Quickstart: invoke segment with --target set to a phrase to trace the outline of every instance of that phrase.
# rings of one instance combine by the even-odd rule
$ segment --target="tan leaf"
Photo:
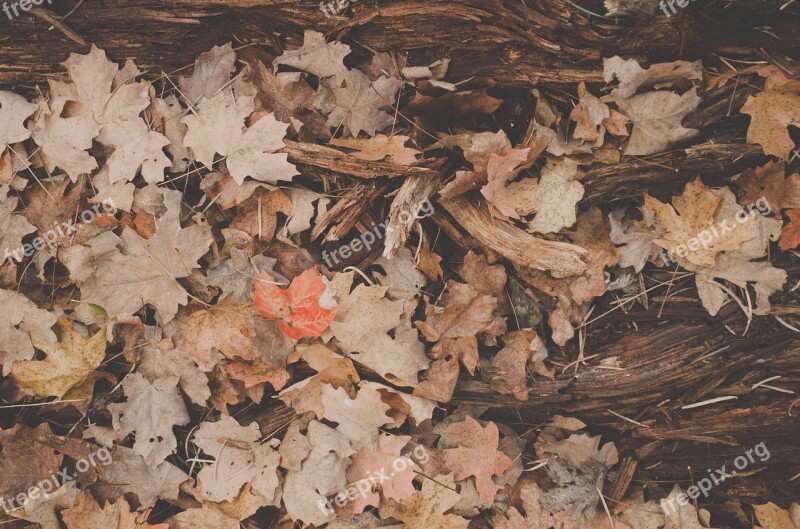
[[[8,196],[10,189],[7,185],[3,184],[0,188],[0,247],[6,251],[1,262],[10,261],[12,257],[19,262],[24,258],[24,254],[19,250],[22,245],[22,238],[29,233],[36,231],[36,227],[27,222],[24,216],[13,213],[17,206],[18,202],[18,198],[14,196]]]
[[[416,492],[409,502],[401,505],[389,500],[386,506],[381,508],[381,514],[383,518],[392,517],[404,522],[404,529],[466,529],[470,521],[457,515],[449,514],[444,514],[456,504],[461,498],[456,489],[452,474],[447,476],[433,476],[423,481],[422,489]]]
[[[608,84],[616,78],[619,82],[619,86],[614,89],[611,94],[602,98],[604,100],[618,101],[631,97],[640,87],[663,86],[668,86],[678,82],[682,82],[694,80],[702,80],[703,66],[700,60],[691,62],[687,61],[678,61],[654,64],[646,70],[641,67],[635,59],[624,60],[618,56],[604,59],[604,79]]]
[[[785,171],[786,167],[784,162],[775,162],[771,161],[762,166],[749,169],[740,175],[735,182],[745,193],[738,201],[745,206],[755,204],[763,214],[774,212],[777,217],[781,218],[781,210],[791,208],[800,208],[800,172],[785,178]]]
[[[153,525],[139,521],[140,515],[135,511],[131,512],[129,503],[123,498],[119,498],[115,504],[108,503],[102,509],[89,492],[83,492],[73,506],[61,512],[65,524],[68,529],[169,529],[169,524],[159,524]]]
[[[249,73],[252,77],[253,83],[260,89],[256,101],[256,111],[273,112],[278,120],[287,122],[294,117],[297,110],[303,108],[312,108],[314,101],[314,91],[301,77],[301,72],[286,72],[274,74],[260,61],[255,60]]]
[[[666,508],[662,502],[662,507],[665,511],[665,522],[664,529],[704,529],[704,526],[699,523],[697,510],[684,493],[683,497],[686,501],[686,505],[682,505],[680,501],[677,501],[680,494],[683,494],[679,486],[676,484],[666,500],[667,504],[674,506],[674,509]]]
[[[554,233],[564,228],[568,228],[575,224],[577,204],[584,196],[584,187],[580,182],[576,181],[579,176],[577,170],[577,163],[569,159],[565,159],[558,162],[549,162],[542,170],[538,185],[535,191],[534,203],[537,204],[536,215],[527,227],[529,231],[541,233]]]
[[[78,333],[69,320],[62,318],[58,320],[58,342],[52,343],[42,337],[35,332],[31,333],[32,344],[47,354],[47,359],[40,361],[17,361],[12,368],[12,375],[21,386],[31,390],[39,397],[62,397],[71,389],[84,383],[102,362],[105,356],[106,346],[105,328],[101,330],[89,339],[85,339]]]
[[[205,504],[202,508],[192,508],[179,513],[169,519],[171,529],[240,529],[241,524],[236,518],[217,510],[215,510]]]
[[[655,258],[658,252],[658,247],[653,241],[658,237],[656,233],[645,231],[636,223],[626,218],[624,210],[617,210],[609,214],[610,230],[610,239],[615,245],[619,245],[620,258],[619,265],[623,268],[632,266],[637,273],[641,271],[648,260]]]
[[[174,347],[173,340],[166,338],[156,343],[148,343],[143,349],[138,372],[145,376],[152,383],[158,378],[166,376],[178,376],[180,386],[190,399],[197,405],[204,406],[211,395],[206,375],[200,371],[197,364],[187,352],[182,349]]]
[[[173,426],[181,426],[189,423],[189,417],[184,402],[177,388],[179,378],[173,376],[157,379],[152,384],[140,374],[134,373],[127,376],[121,385],[128,399],[126,403],[110,404],[108,408],[112,415],[112,424],[113,434],[118,441],[135,432],[136,438],[133,447],[134,451],[144,457],[146,463],[154,466],[160,463],[176,449],[178,443],[172,430]],[[105,434],[93,425],[84,432],[84,439]]]
[[[188,295],[176,279],[190,276],[191,270],[198,267],[197,260],[206,253],[210,243],[210,227],[202,225],[180,228],[180,205],[182,192],[164,189],[167,212],[156,222],[156,230],[152,237],[145,239],[129,228],[124,229],[121,237],[125,254],[115,248],[96,260],[94,273],[80,284],[82,300],[102,306],[111,317],[127,317],[137,311],[145,304],[151,304],[155,309],[162,324],[173,319],[180,305],[188,303]]]
[[[214,458],[214,463],[204,466],[197,475],[198,485],[205,499],[216,502],[229,501],[234,499],[246,483],[250,483],[252,487],[251,491],[258,496],[264,506],[274,504],[277,498],[279,483],[277,468],[281,457],[274,449],[275,443],[259,443],[262,435],[257,423],[253,422],[248,427],[242,427],[233,417],[223,416],[217,423],[202,422],[194,434],[193,441],[208,456]]]
[[[497,513],[493,519],[495,529],[549,529],[557,526],[557,522],[539,503],[539,498],[543,492],[534,482],[524,484],[519,493],[522,504],[524,515],[514,507],[510,507],[505,517]]]
[[[389,137],[382,134],[378,134],[370,138],[366,139],[347,138],[349,139],[333,139],[329,144],[358,151],[350,154],[356,158],[369,161],[375,161],[382,160],[388,157],[389,162],[404,165],[411,165],[416,162],[416,158],[422,151],[404,146],[411,137],[400,135],[396,135]]]
[[[393,123],[396,118],[379,109],[394,105],[396,95],[403,83],[397,78],[381,77],[373,82],[359,70],[348,70],[345,75],[337,76],[336,82],[329,86],[336,99],[335,107],[328,117],[327,125],[332,128],[338,128],[343,126],[345,132],[355,137],[363,130],[370,136],[375,136],[376,132],[384,129]]]
[[[742,243],[756,237],[754,217],[748,216],[744,223],[738,222],[732,218],[722,219],[726,224],[725,232],[720,226],[717,237],[713,237],[710,243],[702,246],[698,243],[696,249],[687,251],[690,239],[697,241],[698,234],[709,230],[717,210],[721,199],[702,183],[699,178],[687,184],[682,195],[673,199],[673,205],[664,204],[645,193],[645,207],[654,212],[656,225],[661,231],[660,237],[653,242],[672,253],[679,264],[690,269],[699,266],[714,266],[716,256],[719,252],[738,249]]]
[[[754,96],[749,96],[740,112],[751,116],[751,121],[747,133],[747,143],[761,145],[765,154],[776,156],[786,161],[790,160],[791,153],[795,149],[795,145],[788,131],[789,126],[797,127],[800,120],[800,83],[787,79],[783,73],[775,67],[768,67],[758,72],[760,76],[768,77],[765,84],[764,91]]]
[[[0,153],[8,146],[12,144],[22,142],[30,137],[30,132],[24,125],[25,121],[36,111],[37,105],[33,103],[29,103],[24,97],[7,91],[0,91],[0,148]]]
[[[200,54],[195,61],[192,76],[180,76],[178,82],[180,89],[180,94],[192,105],[197,104],[201,98],[211,99],[231,81],[231,75],[235,69],[236,54],[230,42],[222,46],[214,46],[208,51]]]
[[[450,280],[439,303],[441,307],[435,305],[427,304],[426,309],[426,320],[414,322],[429,342],[436,342],[443,338],[450,338],[473,337],[478,333],[496,328],[496,318],[494,311],[497,305],[497,299],[491,296],[484,295],[475,290],[472,286]]]
[[[473,418],[467,417],[464,421],[452,424],[448,427],[443,435],[447,437],[460,439],[457,447],[444,449],[445,460],[449,468],[454,471],[454,479],[459,481],[471,476],[475,476],[477,489],[483,501],[491,501],[500,487],[493,482],[493,476],[500,475],[512,466],[512,461],[504,454],[498,450],[499,442],[499,432],[496,424],[491,422],[484,428]]]
[[[3,375],[7,376],[12,370],[12,363],[16,360],[29,360],[33,358],[35,353],[29,332],[34,331],[38,332],[41,337],[50,342],[54,342],[58,339],[51,328],[58,321],[57,317],[44,310],[40,310],[35,304],[23,295],[16,292],[0,289],[0,305],[5,308],[0,317],[0,361],[3,366]]]
[[[528,396],[527,377],[528,362],[541,362],[546,358],[548,353],[542,340],[534,330],[521,330],[508,333],[503,337],[505,345],[495,356],[491,361],[491,365],[497,372],[497,376],[505,383],[498,388],[502,393],[512,393],[519,400],[527,400]]]
[[[105,126],[97,139],[104,144],[116,148],[107,161],[110,182],[132,181],[139,170],[147,182],[154,183],[162,181],[165,175],[164,169],[172,164],[169,158],[161,150],[171,142],[166,137],[156,131],[150,130],[144,120],[138,117],[127,120],[111,123]]]
[[[160,497],[166,500],[177,500],[179,493],[179,486],[191,478],[171,463],[164,461],[156,465],[151,465],[145,462],[144,458],[132,449],[117,445],[112,452],[111,462],[107,465],[98,466],[98,470],[103,483],[99,490],[103,492],[107,500],[112,500],[118,498],[124,494],[134,494],[143,508],[148,508],[153,506]]]
[[[763,505],[752,505],[760,524],[766,529],[795,529],[795,526],[788,512],[771,502]]]
[[[42,442],[44,437],[51,435],[51,429],[47,423],[43,423],[34,428],[19,423],[6,430],[0,430],[0,445],[3,454],[0,460],[0,497],[12,499],[21,492],[25,492],[42,480],[49,479],[50,474],[58,471],[63,459],[62,451],[57,454],[55,449]]]
[[[391,301],[385,298],[388,287],[368,286],[360,285],[340,303],[330,327],[340,346],[348,357],[374,370],[389,381],[404,384],[417,383],[417,373],[428,366],[429,360],[424,351],[424,346],[418,339],[416,331],[412,329],[405,329],[395,333],[394,339],[388,334],[401,326],[401,317],[405,311],[406,300]]]
[[[324,34],[311,30],[305,30],[304,35],[304,42],[302,47],[294,50],[287,50],[281,56],[277,57],[273,63],[275,67],[282,64],[308,72],[320,78],[344,75],[347,71],[343,63],[344,58],[352,51],[348,45],[338,42],[326,43]]]
[[[696,129],[687,129],[682,126],[683,119],[696,110],[701,100],[697,93],[696,87],[680,96],[673,92],[663,91],[650,92],[634,96],[618,103],[621,112],[627,116],[633,124],[633,128],[628,145],[624,151],[624,155],[645,155],[656,154],[664,151],[676,144],[696,136],[700,132]]]

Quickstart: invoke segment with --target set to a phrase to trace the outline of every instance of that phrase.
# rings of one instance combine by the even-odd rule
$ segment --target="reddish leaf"
[[[276,285],[267,282],[274,279],[267,273],[262,271],[261,278],[265,280],[256,282],[252,298],[259,312],[268,319],[281,319],[280,328],[289,338],[298,339],[304,336],[313,337],[320,336],[328,327],[336,309],[327,309],[319,306],[319,299],[326,290],[326,286],[316,268],[310,268],[295,278],[287,289],[283,289]]]
[[[800,209],[790,209],[785,212],[791,221],[783,228],[779,242],[780,249],[784,251],[796,248],[800,245]]]

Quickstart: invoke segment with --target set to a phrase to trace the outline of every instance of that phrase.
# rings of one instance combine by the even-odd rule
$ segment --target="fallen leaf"
[[[280,320],[280,328],[289,338],[298,339],[303,336],[320,336],[328,327],[336,311],[336,307],[323,307],[320,300],[328,288],[315,268],[307,270],[293,280],[287,289],[282,289],[273,283],[273,278],[267,272],[262,272],[260,279],[256,282],[252,297],[258,311],[266,318]]]
[[[800,208],[800,172],[785,178],[785,163],[770,161],[762,166],[749,169],[740,175],[735,181],[745,194],[738,201],[744,205],[757,206],[762,215],[774,212],[777,217],[781,217],[781,210],[789,208]]]
[[[186,473],[170,463],[166,461],[153,465],[147,463],[144,458],[132,449],[117,445],[111,453],[111,462],[107,465],[98,466],[98,471],[103,482],[99,490],[107,492],[107,500],[118,498],[124,494],[131,494],[135,495],[142,508],[151,508],[159,498],[167,500],[177,500],[179,494],[179,486],[190,478]]]
[[[35,352],[29,332],[36,331],[45,341],[56,342],[57,338],[51,328],[59,319],[47,311],[41,310],[31,301],[23,295],[16,292],[0,289],[0,306],[6,307],[0,318],[0,361],[3,367],[3,375],[7,376],[12,371],[13,361],[30,360],[34,357]]]
[[[333,139],[329,144],[356,150],[358,151],[350,154],[356,158],[368,161],[378,161],[387,158],[390,162],[403,165],[411,165],[415,163],[417,155],[421,154],[421,151],[404,146],[411,137],[400,135],[396,135],[389,137],[382,134],[378,134],[368,139],[359,139],[355,138],[341,139]]]
[[[180,93],[187,102],[192,106],[197,104],[201,98],[211,99],[228,84],[235,69],[236,54],[230,42],[222,46],[214,46],[208,51],[200,54],[195,61],[192,75],[179,77],[178,82]]]
[[[797,248],[800,244],[800,209],[788,209],[785,214],[789,217],[789,224],[783,228],[779,242],[779,246],[781,250],[785,251]]]
[[[677,144],[693,137],[700,132],[696,129],[687,129],[682,126],[683,119],[696,110],[701,101],[695,88],[680,96],[673,92],[663,91],[649,92],[631,97],[618,103],[621,112],[627,116],[633,124],[633,128],[628,145],[623,154],[630,156],[637,155],[641,156],[660,153]]]
[[[433,476],[423,481],[421,490],[416,492],[406,504],[398,504],[390,500],[385,507],[381,506],[381,513],[383,518],[389,517],[396,518],[404,523],[404,529],[466,529],[470,521],[457,515],[444,514],[460,500],[460,495],[456,492],[454,480],[452,475],[446,476]]]
[[[795,529],[795,525],[788,512],[771,502],[763,505],[753,505],[756,516],[760,524],[766,529]]]
[[[71,389],[84,383],[105,358],[106,346],[105,329],[102,329],[88,339],[84,339],[77,331],[69,320],[60,317],[57,325],[58,342],[52,343],[35,332],[31,332],[31,340],[34,346],[47,354],[47,358],[41,361],[25,360],[15,362],[12,369],[12,376],[21,386],[30,390],[40,397],[54,397],[61,398]]]
[[[760,144],[765,154],[775,156],[788,162],[795,145],[788,131],[789,126],[797,127],[800,120],[800,83],[786,78],[784,74],[774,67],[767,67],[758,72],[763,77],[768,77],[762,92],[754,96],[750,96],[742,107],[740,112],[751,116],[750,125],[747,132],[747,144]]]
[[[129,504],[124,498],[120,498],[115,504],[107,504],[102,509],[89,492],[83,492],[73,506],[61,512],[65,524],[68,529],[169,529],[169,524],[152,524],[139,522],[140,515],[135,511],[131,512]]]
[[[133,447],[134,451],[144,457],[146,463],[154,466],[165,460],[178,446],[172,427],[186,425],[190,420],[184,403],[177,388],[179,377],[172,376],[156,379],[152,384],[137,372],[127,376],[122,383],[123,390],[128,399],[126,403],[110,404],[108,408],[112,415],[112,431],[99,430],[97,426],[88,427],[84,433],[84,438],[109,435],[120,441],[133,432],[137,433]]]
[[[528,225],[528,230],[532,232],[545,233],[554,233],[564,228],[568,228],[575,224],[577,204],[584,196],[584,187],[578,180],[577,164],[568,158],[558,162],[549,162],[542,170],[538,185],[533,202],[537,204],[536,215]]]
[[[338,42],[327,43],[322,33],[306,29],[304,33],[304,42],[302,47],[294,50],[286,50],[281,56],[277,57],[273,63],[276,68],[281,64],[299,69],[310,73],[320,78],[343,75],[348,71],[343,63],[344,58],[352,51],[348,45]]]

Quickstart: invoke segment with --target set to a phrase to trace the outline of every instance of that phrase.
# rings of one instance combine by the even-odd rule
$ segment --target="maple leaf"
[[[573,134],[575,138],[593,142],[601,140],[607,130],[615,136],[628,136],[627,126],[628,118],[616,111],[612,110],[604,103],[586,89],[585,83],[581,82],[578,88],[579,103],[573,109],[570,114],[570,120],[578,122]]]
[[[382,77],[373,82],[364,74],[357,70],[349,70],[345,75],[337,77],[337,82],[329,87],[336,99],[335,107],[328,116],[327,125],[332,128],[344,127],[345,133],[355,137],[363,130],[370,136],[374,136],[376,132],[384,129],[393,123],[395,118],[380,109],[394,104],[396,95],[404,82],[396,78]],[[339,77],[343,77],[340,83]]]
[[[669,505],[674,506],[674,509],[668,509],[664,507],[664,503],[660,504],[665,512],[665,522],[664,529],[704,529],[704,527],[699,521],[696,507],[689,502],[682,505],[677,499],[682,492],[679,486],[675,485],[668,497],[664,501]]]
[[[633,128],[628,145],[624,151],[624,155],[648,155],[662,152],[674,145],[695,136],[700,132],[696,129],[687,129],[682,126],[682,122],[685,117],[696,110],[701,100],[695,88],[680,96],[673,92],[661,91],[650,92],[634,96],[618,103],[621,112],[627,116],[633,124]]]
[[[151,94],[151,102],[148,113],[154,130],[166,137],[169,143],[166,147],[172,159],[170,173],[185,171],[193,160],[191,150],[183,144],[186,132],[186,126],[180,120],[185,111],[182,107],[177,97],[173,94],[168,95],[165,99],[158,98]]]
[[[794,143],[788,131],[789,126],[800,127],[800,82],[787,79],[783,73],[777,67],[771,66],[761,69],[758,73],[763,77],[767,77],[763,91],[755,96],[749,96],[740,112],[751,116],[751,121],[747,133],[747,143],[761,145],[765,154],[772,155],[787,161],[795,147]]]
[[[299,174],[294,166],[287,161],[288,154],[279,154],[274,152],[284,147],[283,139],[288,125],[277,120],[273,114],[264,115],[249,127],[245,129],[245,120],[253,111],[253,96],[246,92],[241,95],[227,88],[213,97],[200,103],[195,114],[188,115],[180,120],[188,127],[183,143],[192,149],[195,158],[209,169],[213,166],[215,153],[225,157],[227,167],[235,181],[241,185],[247,175],[262,181],[273,183],[283,180],[291,180],[293,176]]]
[[[29,360],[33,358],[35,353],[29,332],[34,330],[47,341],[54,342],[58,339],[51,328],[58,321],[57,317],[44,310],[40,310],[35,304],[23,295],[16,292],[0,289],[0,303],[5,309],[0,316],[0,361],[3,367],[3,375],[7,376],[12,370],[14,360]]]
[[[678,247],[686,248],[690,239],[695,239],[702,232],[710,228],[721,199],[702,183],[699,178],[687,184],[682,195],[673,199],[673,205],[664,204],[645,193],[645,207],[654,213],[656,225],[661,229],[660,238],[654,240],[655,244],[675,254],[678,263],[689,269],[699,266],[714,266],[716,256],[719,252],[737,249],[745,241],[752,239],[756,236],[754,217],[748,216],[744,223],[734,221],[732,217],[723,220],[728,224],[732,224],[733,228],[726,226],[725,230],[719,229],[719,236],[714,238],[708,243],[692,251],[676,251]]]
[[[793,209],[789,209],[786,213],[789,218],[790,222],[783,228],[779,242],[779,247],[784,251],[797,248],[800,244],[800,209],[797,208]]]
[[[147,343],[143,349],[138,372],[145,376],[152,383],[158,378],[165,376],[178,376],[180,386],[190,399],[196,404],[203,406],[211,395],[206,376],[198,369],[198,365],[188,353],[180,348],[176,348],[171,339],[166,338],[154,343]]]
[[[274,112],[276,119],[289,123],[299,109],[311,108],[314,102],[314,91],[305,81],[301,80],[301,72],[284,72],[273,75],[261,61],[255,61],[251,69],[246,73],[251,76],[253,83],[260,89],[256,101],[256,110],[264,110],[268,112]]]
[[[482,187],[481,192],[486,199],[503,217],[517,219],[534,211],[540,207],[541,196],[537,194],[538,184],[534,179],[524,178],[517,182],[509,183],[528,160],[529,148],[523,149],[512,149],[503,155],[492,154],[487,165],[487,184]]]
[[[389,287],[359,285],[340,302],[335,318],[330,324],[331,330],[338,341],[341,348],[349,357],[375,371],[387,380],[404,385],[417,382],[418,372],[427,367],[430,361],[425,354],[423,344],[419,341],[417,332],[403,325],[402,319],[407,309],[407,301],[402,299],[391,301],[385,297]]]
[[[460,501],[461,497],[455,490],[453,474],[443,476],[432,476],[424,480],[420,491],[416,492],[408,502],[402,505],[389,499],[381,509],[383,519],[390,516],[404,522],[404,529],[466,529],[470,521],[454,514],[444,514]]]
[[[498,451],[499,441],[499,432],[496,424],[490,421],[484,429],[475,419],[468,416],[464,421],[452,424],[448,427],[443,435],[450,439],[458,439],[458,445],[454,447],[445,446],[444,456],[447,467],[454,471],[454,479],[459,481],[471,476],[475,477],[477,490],[482,501],[491,501],[500,487],[493,482],[493,476],[500,475],[512,466],[512,461],[503,453]]]
[[[190,105],[196,105],[201,98],[211,99],[228,84],[235,69],[236,54],[230,42],[222,46],[215,46],[210,50],[199,55],[195,61],[192,75],[179,77],[178,84],[182,95]]]
[[[350,462],[349,458],[354,452],[346,438],[335,430],[317,421],[311,421],[307,428],[307,437],[296,430],[292,436],[286,436],[283,441],[281,454],[295,453],[293,458],[300,461],[298,470],[291,469],[287,472],[283,490],[283,499],[286,510],[293,520],[299,520],[319,527],[334,518],[333,513],[319,507],[325,505],[327,498],[346,489],[347,483],[345,471]]]
[[[377,441],[377,448],[364,447],[355,455],[351,464],[348,468],[346,475],[349,483],[358,483],[392,469],[389,479],[382,479],[380,484],[381,488],[381,494],[373,490],[369,491],[357,498],[352,504],[348,504],[354,514],[361,514],[367,506],[379,507],[381,496],[403,503],[413,496],[416,491],[412,483],[420,469],[409,457],[401,456],[401,452],[411,439],[411,436],[397,436],[385,434],[381,434]],[[397,472],[398,462],[402,458],[405,463],[402,470]]]
[[[26,491],[44,479],[48,479],[49,474],[58,471],[63,459],[62,453],[44,443],[43,439],[52,433],[48,423],[43,423],[35,428],[19,423],[8,429],[0,431],[0,444],[3,456],[0,460],[0,497],[7,498],[12,498],[21,491]]]
[[[104,482],[103,489],[107,489],[111,499],[117,498],[125,494],[135,494],[142,508],[148,508],[153,506],[160,497],[166,500],[177,500],[180,493],[179,486],[190,478],[187,474],[167,461],[152,465],[146,462],[144,458],[132,449],[122,446],[116,446],[112,452],[111,462],[107,465],[101,465],[97,467],[101,478]]]
[[[262,272],[260,281],[255,282],[255,287],[251,296],[260,314],[269,319],[280,319],[280,328],[289,338],[298,339],[304,336],[314,337],[319,336],[327,329],[336,311],[336,307],[322,307],[321,298],[325,294],[327,287],[316,268],[310,268],[295,278],[286,290],[273,284],[273,278],[266,272]]]
[[[91,148],[93,139],[97,136],[101,128],[89,114],[66,117],[62,116],[67,99],[42,101],[34,119],[31,137],[41,149],[40,154],[48,171],[52,173],[58,168],[62,169],[74,183],[80,175],[90,173],[98,167],[97,160],[86,151]]]
[[[101,330],[89,339],[85,339],[78,333],[69,320],[60,317],[58,324],[58,342],[52,343],[42,337],[35,332],[30,333],[33,345],[47,354],[47,359],[40,361],[30,361],[26,360],[15,362],[11,374],[20,385],[33,391],[37,396],[44,397],[52,396],[61,398],[72,388],[83,383],[102,362],[105,355],[106,344],[105,329]]]
[[[202,224],[181,229],[179,217],[182,194],[178,191],[164,189],[163,193],[167,212],[155,223],[155,233],[147,240],[128,227],[124,230],[121,237],[124,254],[116,247],[95,258],[93,273],[80,284],[82,300],[102,306],[111,317],[128,317],[146,304],[150,304],[156,309],[160,322],[165,323],[173,319],[179,306],[187,303],[188,295],[176,279],[190,275],[192,269],[198,267],[197,260],[206,253],[210,243],[210,227]]]
[[[223,356],[230,359],[238,359],[253,360],[254,349],[250,334],[252,304],[234,304],[227,299],[208,309],[197,310],[178,319],[176,325],[178,329],[177,345],[185,350],[198,362],[200,369],[207,372],[212,370],[217,363]]]
[[[177,441],[172,431],[173,426],[181,426],[189,423],[189,417],[183,400],[177,388],[179,377],[172,376],[156,379],[152,384],[140,374],[134,373],[127,376],[122,383],[123,390],[128,399],[125,403],[108,405],[108,409],[112,415],[112,429],[93,426],[84,431],[84,438],[97,437],[123,439],[131,433],[136,433],[136,440],[133,446],[134,451],[143,456],[148,465],[157,465],[175,450]]]
[[[604,79],[607,84],[615,79],[619,80],[619,85],[607,96],[601,99],[608,101],[619,101],[633,96],[639,88],[658,85],[659,87],[671,85],[675,83],[696,80],[702,80],[703,66],[701,60],[693,61],[678,61],[654,64],[647,69],[643,69],[635,59],[624,60],[618,56],[610,58],[604,58]]]
[[[786,163],[770,161],[762,166],[749,169],[739,175],[735,182],[742,190],[744,194],[739,201],[743,204],[756,205],[763,214],[774,212],[777,218],[781,218],[781,210],[789,208],[800,208],[800,173],[796,173],[786,178]]]
[[[320,78],[343,75],[348,71],[343,63],[344,58],[352,51],[348,45],[338,42],[327,43],[322,33],[307,29],[304,33],[304,42],[302,47],[295,50],[288,50],[274,60],[273,64],[276,68],[281,64],[293,67],[310,73]]]
[[[263,505],[270,505],[275,503],[280,485],[277,470],[281,457],[274,449],[276,443],[258,443],[262,436],[258,424],[254,422],[246,427],[242,426],[231,416],[223,416],[217,423],[203,422],[195,432],[193,441],[205,454],[215,458],[214,463],[203,467],[197,475],[198,484],[204,498],[216,502],[229,501],[234,499],[246,483],[251,483],[252,492],[258,495]]]
[[[74,505],[62,512],[62,516],[67,529],[169,529],[169,524],[159,524],[153,525],[139,521],[139,514],[135,511],[131,512],[129,503],[123,498],[119,498],[115,504],[108,503],[102,509],[89,492],[83,492],[78,498]]]
[[[127,120],[115,122],[105,126],[97,139],[104,144],[116,148],[107,161],[110,182],[132,181],[139,170],[146,181],[150,183],[154,183],[162,181],[164,177],[164,169],[172,165],[170,159],[163,153],[162,148],[170,144],[169,139],[159,133],[149,129],[144,120],[139,117]]]

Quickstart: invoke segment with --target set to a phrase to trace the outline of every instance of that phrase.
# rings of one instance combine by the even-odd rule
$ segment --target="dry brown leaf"
[[[87,428],[83,438],[98,438],[122,440],[131,433],[136,433],[136,440],[133,446],[134,451],[144,457],[146,463],[155,467],[177,448],[177,441],[172,430],[173,426],[181,426],[189,423],[189,416],[177,386],[179,379],[174,376],[156,379],[152,384],[137,372],[127,376],[122,383],[123,390],[128,399],[126,403],[110,404],[108,408],[112,415],[112,429],[95,426]]]
[[[777,162],[771,161],[762,166],[750,169],[741,174],[735,181],[745,194],[738,201],[744,205],[757,205],[762,213],[774,212],[777,217],[781,218],[781,210],[789,208],[800,208],[800,173],[793,174],[787,178],[785,174],[786,167],[784,162]]]
[[[411,165],[415,163],[417,155],[421,154],[421,151],[404,146],[411,137],[400,135],[396,135],[389,137],[382,134],[378,134],[368,139],[359,139],[355,138],[341,139],[333,139],[329,144],[356,150],[356,152],[350,154],[359,159],[370,161],[375,161],[382,160],[388,157],[389,162],[404,165]]]
[[[457,515],[443,513],[451,509],[461,498],[455,487],[453,475],[445,476],[431,476],[427,479],[423,480],[422,489],[416,492],[409,502],[401,505],[391,500],[387,501],[387,505],[381,507],[381,514],[383,518],[392,517],[404,522],[404,529],[466,529],[470,521]]]
[[[549,161],[542,170],[538,185],[534,192],[535,196],[532,200],[536,205],[536,215],[527,227],[529,231],[541,233],[554,233],[564,228],[568,228],[575,224],[577,205],[584,195],[584,187],[578,180],[581,176],[578,172],[577,163],[568,158],[558,161]]]
[[[338,42],[327,43],[322,33],[306,29],[304,33],[304,42],[302,47],[294,50],[287,50],[273,62],[275,68],[282,64],[308,72],[320,78],[345,75],[347,70],[343,63],[344,58],[352,51],[348,45]]]
[[[12,369],[12,376],[23,387],[30,390],[40,397],[52,397],[62,398],[68,391],[86,382],[105,358],[106,344],[105,329],[101,329],[88,339],[84,339],[68,319],[60,318],[57,325],[58,342],[52,343],[34,331],[30,334],[33,345],[47,354],[46,359],[39,361],[30,361],[26,360],[15,362]]]
[[[678,61],[654,64],[646,70],[641,67],[635,59],[624,60],[618,56],[604,59],[604,79],[608,84],[616,78],[620,84],[608,95],[601,99],[611,101],[618,101],[626,99],[634,95],[639,88],[653,86],[657,87],[670,86],[675,83],[702,79],[703,66],[700,60],[691,62],[687,61]]]
[[[181,76],[178,80],[181,95],[192,107],[199,102],[201,98],[211,99],[230,82],[231,76],[235,69],[236,54],[230,42],[222,46],[215,46],[210,50],[199,55],[194,64],[193,74],[189,76]]]
[[[179,306],[187,303],[188,295],[176,279],[189,276],[192,269],[199,267],[196,261],[206,253],[210,242],[210,227],[198,224],[187,228],[180,227],[180,204],[182,196],[181,192],[164,189],[164,194],[167,211],[156,223],[156,230],[152,237],[145,239],[129,228],[124,229],[121,238],[125,254],[116,248],[95,259],[93,271],[86,280],[79,283],[83,300],[103,307],[110,316],[125,318],[139,310],[145,304],[151,304],[155,309],[162,324],[174,319]]]
[[[749,97],[739,112],[752,116],[747,133],[747,143],[761,145],[765,154],[773,155],[786,161],[790,160],[791,153],[795,149],[795,145],[788,131],[789,126],[797,127],[800,120],[800,82],[787,79],[783,73],[777,67],[771,66],[758,71],[760,76],[767,77],[763,92]]]
[[[251,492],[256,495],[263,506],[275,504],[278,498],[279,480],[277,469],[281,456],[275,451],[276,439],[269,443],[259,443],[262,435],[257,423],[253,422],[247,427],[241,426],[233,417],[223,416],[217,423],[203,422],[194,433],[193,442],[208,456],[214,458],[214,463],[204,466],[197,475],[198,485],[205,499],[215,502],[230,501],[238,496],[245,483],[251,483]]]
[[[389,287],[384,287],[359,285],[345,298],[341,301],[330,327],[341,348],[351,359],[372,369],[388,380],[403,385],[417,383],[417,373],[427,367],[430,361],[424,351],[424,346],[418,339],[416,331],[412,329],[402,329],[395,333],[393,338],[388,334],[401,326],[401,319],[406,309],[406,300],[391,301],[385,297]]]
[[[695,136],[700,132],[696,129],[690,129],[682,127],[682,122],[685,117],[696,110],[701,101],[695,88],[680,96],[673,92],[663,91],[649,92],[631,97],[618,103],[621,112],[627,116],[633,124],[633,128],[628,145],[623,153],[627,156],[638,155],[642,156],[660,153],[679,143]]]
[[[497,389],[504,394],[512,393],[519,400],[527,400],[529,391],[527,384],[527,371],[529,363],[541,363],[547,357],[548,353],[544,343],[534,330],[521,330],[508,333],[503,337],[505,345],[495,356],[491,362],[491,367],[496,371],[496,375],[502,382]]]
[[[153,506],[160,497],[166,500],[177,500],[179,493],[179,486],[184,482],[190,479],[188,475],[172,464],[165,461],[155,465],[151,465],[145,462],[144,458],[132,449],[117,445],[111,453],[111,462],[107,465],[98,466],[98,470],[103,483],[100,490],[108,501],[118,498],[124,494],[132,494],[136,496],[142,508],[148,508]]]
[[[166,376],[175,376],[179,378],[179,385],[190,399],[197,405],[204,406],[211,395],[206,375],[200,371],[197,364],[187,352],[180,348],[176,348],[171,339],[166,338],[154,343],[146,343],[143,348],[138,372],[147,378],[152,383],[158,378]]]
[[[788,512],[771,502],[763,505],[752,505],[757,518],[764,529],[797,529]]]
[[[539,503],[539,499],[542,494],[542,490],[534,482],[524,484],[519,493],[522,504],[524,515],[514,507],[510,507],[505,517],[497,513],[493,519],[495,529],[549,529],[557,526],[557,522]]]
[[[0,448],[2,448],[2,457],[0,461],[0,497],[12,499],[21,492],[25,492],[42,480],[49,479],[50,474],[58,471],[63,459],[63,455],[41,441],[52,433],[47,423],[43,423],[34,428],[18,423],[11,428],[4,430],[0,430]]]
[[[362,131],[372,136],[391,125],[396,120],[393,116],[380,109],[394,105],[396,96],[403,83],[400,79],[388,77],[381,77],[373,82],[364,74],[357,70],[349,70],[343,75],[338,75],[335,82],[331,82],[329,88],[335,97],[335,106],[328,116],[327,125],[332,128],[338,129],[343,126],[345,133],[355,137]]]
[[[74,505],[62,512],[62,516],[67,529],[169,529],[169,525],[164,523],[154,525],[140,522],[140,515],[135,511],[131,512],[129,503],[123,498],[119,498],[115,504],[107,504],[102,509],[89,492],[84,491],[78,498]]]
[[[12,370],[12,363],[16,360],[31,360],[35,353],[29,331],[36,331],[45,341],[54,342],[58,339],[51,328],[58,321],[57,317],[44,310],[40,310],[35,304],[23,295],[16,292],[0,289],[0,305],[5,308],[0,317],[0,361],[3,367],[3,375],[7,376]]]

